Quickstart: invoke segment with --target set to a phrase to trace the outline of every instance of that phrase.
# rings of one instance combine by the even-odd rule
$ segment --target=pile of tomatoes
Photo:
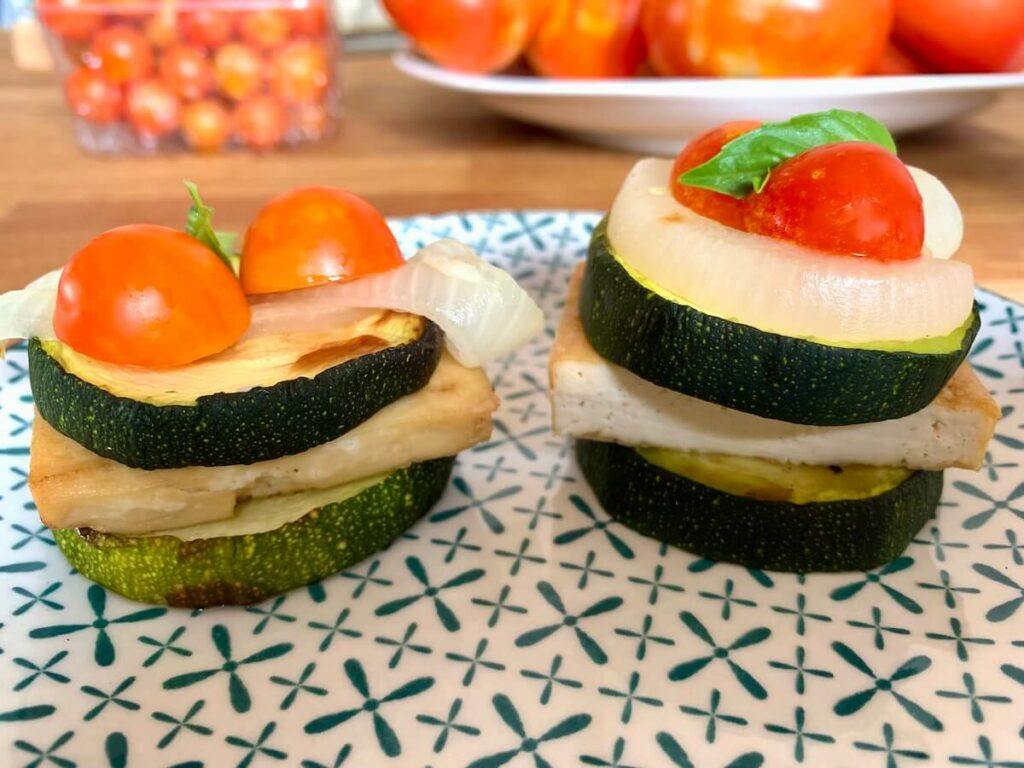
[[[71,111],[92,129],[89,135],[111,136],[113,141],[96,141],[97,148],[150,150],[184,144],[199,151],[215,151],[230,144],[259,150],[320,138],[330,128],[334,109],[333,38],[323,0],[37,0],[40,20],[58,42],[65,71],[64,92]]]
[[[636,75],[728,77],[845,76],[872,74],[1008,71],[1024,68],[1024,0],[383,0],[391,15],[420,51],[444,67],[476,73],[498,72],[523,59],[534,73],[550,78],[625,77]]]

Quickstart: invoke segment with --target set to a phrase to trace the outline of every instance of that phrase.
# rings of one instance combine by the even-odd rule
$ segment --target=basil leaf
[[[863,113],[835,109],[797,116],[785,122],[767,123],[726,143],[713,158],[681,175],[679,180],[682,184],[717,191],[740,199],[763,189],[772,169],[786,160],[814,147],[845,141],[859,141],[877,144],[895,153],[896,147],[892,136],[883,124]]]
[[[212,220],[214,209],[204,204],[200,196],[197,185],[185,179],[184,184],[192,200],[187,219],[186,233],[198,240],[215,252],[233,272],[237,272],[238,255],[235,249],[238,237],[236,233],[214,231]]]

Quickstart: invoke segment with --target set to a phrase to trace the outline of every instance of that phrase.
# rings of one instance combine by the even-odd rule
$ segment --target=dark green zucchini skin
[[[894,489],[869,499],[798,505],[787,502],[753,500],[733,495],[699,484],[649,463],[631,448],[610,443],[576,440],[576,456],[581,469],[601,504],[611,517],[641,533],[712,560],[735,563],[752,568],[802,573],[869,570],[900,555],[924,523],[933,516],[942,492],[943,472],[918,471]]]
[[[579,315],[588,340],[602,357],[657,385],[730,408],[773,419],[809,425],[842,425],[894,419],[913,413],[930,404],[964,359],[981,325],[977,307],[959,350],[944,354],[920,354],[835,347],[767,332],[707,314],[658,296],[633,279],[611,253],[603,222],[592,235],[580,298]]]
[[[33,339],[29,344],[30,381],[35,403],[42,417],[58,431],[97,454],[134,468],[153,469],[199,466],[244,465],[296,454],[340,437],[389,404],[425,386],[440,360],[444,343],[442,330],[428,321],[419,339],[343,362],[311,378],[298,378],[238,393],[213,394],[199,398],[195,405],[155,405],[120,397],[70,374]]]

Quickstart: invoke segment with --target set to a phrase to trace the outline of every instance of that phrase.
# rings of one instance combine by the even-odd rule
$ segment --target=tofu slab
[[[875,423],[827,427],[790,424],[737,411],[661,388],[600,357],[586,338],[578,314],[578,298],[583,269],[581,264],[574,274],[549,363],[554,429],[557,434],[637,446],[650,446],[749,456],[804,464],[900,466],[913,469],[980,468],[1000,410],[965,362],[929,406],[907,417]]]
[[[296,455],[244,466],[194,467],[150,471],[130,468],[94,454],[54,430],[37,414],[33,431],[29,485],[44,524],[52,528],[88,527],[111,533],[139,534],[230,518],[239,500],[330,487],[431,459],[453,455],[491,436],[491,415],[499,403],[483,370],[464,368],[446,353],[426,387],[385,407],[361,425],[337,439]]]

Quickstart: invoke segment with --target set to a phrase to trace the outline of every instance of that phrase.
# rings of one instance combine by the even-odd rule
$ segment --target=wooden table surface
[[[187,206],[182,178],[196,180],[208,202],[217,208],[219,228],[241,230],[266,198],[298,184],[333,184],[364,194],[385,213],[394,215],[476,208],[543,207],[605,209],[635,156],[592,148],[493,115],[470,99],[415,83],[394,71],[384,54],[351,55],[343,65],[346,114],[339,134],[327,144],[260,156],[238,153],[202,157],[191,155],[111,159],[90,157],[77,148],[54,76],[19,72],[4,56],[0,69],[0,291],[16,287],[62,262],[91,236],[118,224],[145,221],[181,226]],[[902,140],[901,155],[939,175],[955,193],[967,220],[965,244],[959,257],[973,263],[978,284],[1024,301],[1024,93],[1005,98],[972,118]]]

